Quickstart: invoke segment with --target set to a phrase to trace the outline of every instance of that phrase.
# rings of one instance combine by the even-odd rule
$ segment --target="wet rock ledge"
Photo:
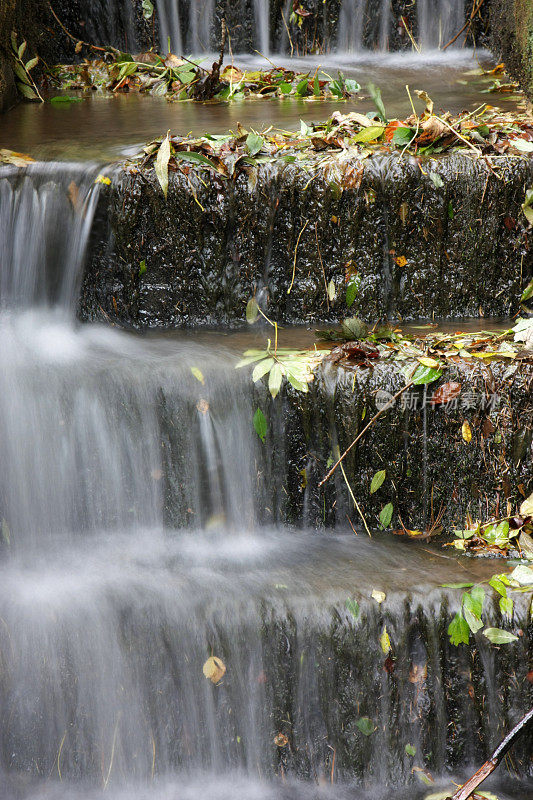
[[[200,325],[237,325],[243,323],[245,304],[254,293],[264,299],[269,314],[283,324],[338,320],[346,314],[346,282],[358,274],[360,289],[350,311],[367,320],[503,315],[513,312],[523,289],[533,274],[533,266],[526,221],[520,209],[533,178],[533,164],[529,159],[507,156],[491,157],[491,163],[461,154],[451,154],[426,161],[395,155],[379,156],[314,170],[280,160],[250,168],[232,179],[194,170],[172,173],[166,202],[153,170],[139,171],[125,164],[117,168],[109,188],[104,189],[81,296],[79,314],[82,319],[108,318],[134,328]]]

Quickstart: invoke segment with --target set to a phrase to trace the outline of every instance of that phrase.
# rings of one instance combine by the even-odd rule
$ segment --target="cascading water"
[[[0,314],[0,508],[0,780],[2,800],[91,800],[99,797],[194,800],[213,794],[221,798],[382,798],[390,785],[409,785],[414,765],[443,773],[452,755],[460,764],[481,758],[514,714],[519,700],[502,708],[498,695],[503,678],[521,683],[527,664],[527,636],[513,652],[516,663],[486,645],[473,691],[471,650],[454,651],[442,632],[457,598],[435,586],[457,576],[452,560],[373,541],[340,534],[319,535],[265,527],[260,520],[276,516],[271,485],[282,495],[282,475],[268,475],[269,454],[282,451],[283,419],[278,417],[280,442],[261,443],[253,430],[254,395],[248,376],[234,370],[235,356],[219,342],[208,346],[181,335],[138,337],[100,326],[76,326],[74,312],[87,241],[98,200],[97,168],[40,164],[23,171],[0,172],[2,307]],[[203,676],[202,665],[211,654],[222,660],[228,670],[216,687]],[[385,626],[394,645],[394,663],[385,660],[379,639]],[[388,593],[382,606],[369,598],[376,584]],[[489,718],[478,711],[478,701],[494,710]],[[419,797],[412,786],[396,797]],[[332,795],[323,784],[340,781]]]

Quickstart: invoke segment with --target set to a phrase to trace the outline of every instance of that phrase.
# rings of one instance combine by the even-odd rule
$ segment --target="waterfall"
[[[427,50],[444,46],[463,27],[465,9],[463,0],[417,0],[417,6],[419,41],[422,48]],[[460,46],[463,40],[460,36],[456,43]]]
[[[367,0],[343,0],[341,7],[339,18],[338,38],[337,45],[339,51],[349,53],[357,53],[361,51],[364,25],[364,17],[366,8]]]
[[[189,8],[189,34],[187,42],[188,53],[197,53],[211,50],[213,44],[212,35],[215,19],[215,0],[191,0]]]
[[[180,12],[180,4],[179,0],[157,0],[157,6],[160,34],[160,48],[163,53],[170,51],[180,56],[183,55],[182,35],[181,31]]]
[[[269,23],[270,11],[269,0],[254,0],[254,18],[256,33],[256,48],[264,55],[268,55],[270,48],[270,30]]]

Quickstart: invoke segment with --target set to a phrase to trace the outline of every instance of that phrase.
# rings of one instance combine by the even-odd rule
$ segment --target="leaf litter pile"
[[[426,105],[422,115],[414,113],[403,120],[387,119],[379,88],[371,87],[377,111],[366,115],[356,112],[346,114],[336,111],[327,121],[309,124],[301,120],[300,131],[288,131],[270,128],[260,133],[238,125],[237,131],[214,135],[208,134],[198,137],[167,134],[164,139],[155,140],[146,145],[136,161],[143,168],[154,166],[166,197],[169,170],[189,172],[191,168],[213,171],[224,177],[231,177],[261,163],[299,163],[303,169],[325,168],[329,165],[344,165],[360,168],[363,160],[374,155],[405,154],[418,158],[419,167],[423,171],[423,157],[458,152],[484,160],[489,169],[496,170],[499,156],[529,158],[533,152],[533,118],[525,113],[505,112],[485,104],[474,111],[453,115],[449,111],[440,115],[434,113],[434,104],[424,91],[416,92]],[[430,177],[437,189],[443,186],[442,176],[431,170]],[[530,205],[533,200],[533,192],[524,205],[525,216],[533,216]]]

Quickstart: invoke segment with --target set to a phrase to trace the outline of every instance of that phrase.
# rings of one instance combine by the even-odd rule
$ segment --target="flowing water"
[[[254,407],[248,378],[233,369],[241,341],[183,335],[141,337],[100,326],[78,326],[74,319],[76,296],[98,193],[96,165],[36,164],[25,171],[0,171],[1,274],[0,353],[0,509],[0,777],[2,798],[39,800],[94,799],[199,800],[204,797],[377,799],[390,795],[389,784],[404,799],[424,796],[424,787],[413,782],[412,764],[443,774],[452,760],[459,768],[479,760],[518,714],[517,702],[500,703],[500,685],[514,667],[487,645],[476,668],[477,690],[492,714],[479,714],[475,702],[464,702],[471,685],[468,651],[451,652],[438,627],[457,603],[456,593],[437,588],[443,582],[465,577],[464,567],[442,552],[342,533],[321,534],[275,527],[278,481],[251,423]],[[203,677],[202,664],[212,654],[223,660],[228,670],[217,687]],[[395,667],[384,668],[379,636],[385,625],[395,645]],[[500,787],[499,798],[526,798],[527,788]],[[478,580],[492,572],[491,566],[475,562],[468,571]],[[369,598],[374,587],[388,595],[382,606]],[[358,726],[362,718],[371,720],[373,733],[365,737]],[[428,671],[422,684],[410,679],[414,669]],[[356,625],[352,610],[356,598],[362,613]],[[516,659],[526,665],[526,638]],[[408,742],[417,750],[415,758],[405,753]],[[447,731],[450,713],[457,733]]]

